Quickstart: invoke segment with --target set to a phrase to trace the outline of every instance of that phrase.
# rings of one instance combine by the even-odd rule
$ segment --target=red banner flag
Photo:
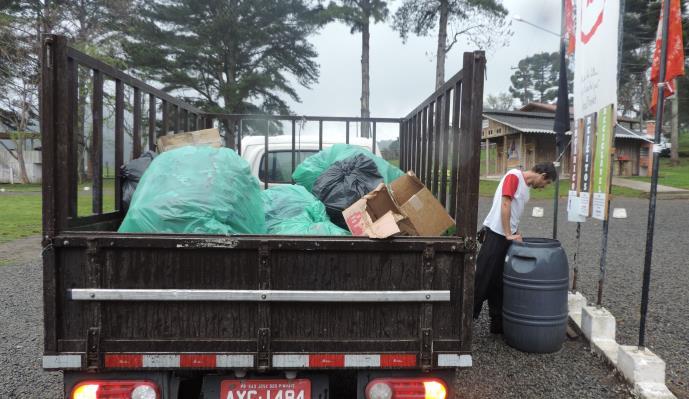
[[[575,49],[576,37],[575,29],[574,12],[572,0],[565,0],[565,15],[566,33],[568,42],[567,53],[569,55],[574,54]]]
[[[675,93],[672,81],[676,77],[684,75],[684,53],[682,35],[681,9],[680,0],[670,0],[670,6],[669,23],[667,39],[666,72],[665,77],[666,89],[664,93],[665,98]],[[663,25],[663,17],[665,10],[661,9],[660,20],[657,32],[656,42],[651,73],[651,81],[653,85],[651,112],[655,112],[656,107],[658,100],[658,85],[660,78],[660,72]]]

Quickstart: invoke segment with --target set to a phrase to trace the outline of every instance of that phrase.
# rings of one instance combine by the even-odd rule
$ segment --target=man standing
[[[556,179],[557,171],[552,163],[541,163],[534,166],[531,170],[524,172],[518,169],[512,169],[502,178],[494,196],[492,207],[483,224],[485,231],[485,238],[477,258],[475,278],[474,319],[478,318],[484,301],[488,299],[490,322],[490,332],[496,334],[502,334],[503,270],[506,254],[512,241],[521,241],[522,237],[519,231],[519,222],[529,197],[529,188],[543,188]]]

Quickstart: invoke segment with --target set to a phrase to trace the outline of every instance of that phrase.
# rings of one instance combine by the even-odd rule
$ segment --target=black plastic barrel
[[[515,242],[511,245],[506,257],[503,278],[504,285],[503,308],[503,324],[504,338],[509,345],[522,351],[537,353],[549,353],[557,351],[561,348],[565,338],[568,315],[567,295],[569,274],[567,257],[559,241],[545,238],[525,238],[523,242]]]

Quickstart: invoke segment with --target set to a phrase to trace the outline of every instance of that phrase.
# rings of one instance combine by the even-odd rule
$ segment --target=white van
[[[270,136],[268,145],[269,149],[268,154],[269,172],[267,176],[269,186],[292,183],[292,135],[279,135],[277,136]],[[248,136],[242,137],[241,146],[241,156],[249,163],[252,174],[260,180],[262,189],[265,187],[265,136]],[[319,136],[307,135],[296,136],[295,149],[297,166],[307,157],[317,153],[319,149]],[[372,140],[366,138],[350,137],[350,144],[358,146],[372,151]],[[342,142],[342,140],[329,140],[323,137],[323,149]],[[376,147],[376,155],[380,156],[380,151]]]

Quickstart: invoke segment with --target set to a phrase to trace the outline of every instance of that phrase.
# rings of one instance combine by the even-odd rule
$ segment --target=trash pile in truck
[[[262,191],[260,182],[251,172],[249,164],[232,149],[220,147],[214,137],[219,135],[216,128],[207,130],[160,138],[157,145],[163,152],[158,155],[149,152],[123,166],[121,172],[128,207],[126,215],[118,231],[122,233],[168,233],[236,235],[240,234],[275,235],[330,236],[350,235],[383,238],[400,235],[413,236],[437,236],[447,234],[455,224],[443,207],[412,171],[406,173],[364,148],[346,144],[336,144],[305,159],[292,173],[294,184],[277,185]]]

